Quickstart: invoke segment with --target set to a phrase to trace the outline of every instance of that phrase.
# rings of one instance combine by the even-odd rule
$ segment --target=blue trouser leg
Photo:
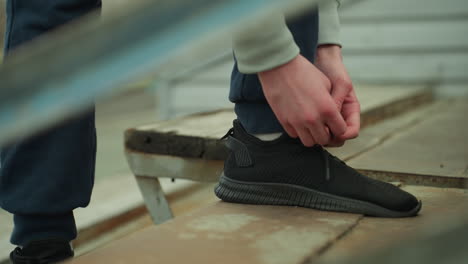
[[[76,228],[72,210],[78,207],[85,207],[89,202],[94,180],[94,172],[96,148],[96,139],[94,119],[94,110],[69,120],[53,128],[27,139],[2,147],[0,154],[1,163],[0,178],[0,206],[14,215],[14,230],[11,237],[11,243],[19,245],[23,245],[33,240],[52,238],[60,238],[70,240],[76,238]],[[100,0],[7,0],[7,29],[5,41],[5,53],[49,30],[61,25],[90,11],[100,7]]]
[[[284,131],[267,102],[263,93],[261,85],[256,74],[241,74],[235,64],[231,78],[231,87],[229,97],[230,101],[235,102],[235,111],[238,118],[246,130],[250,133],[265,133],[282,132]],[[318,33],[318,12],[315,10],[288,22],[288,26],[292,33],[296,42],[300,49],[302,55],[310,61],[313,62],[317,45]]]

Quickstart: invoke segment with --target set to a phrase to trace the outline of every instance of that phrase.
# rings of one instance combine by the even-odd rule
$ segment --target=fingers
[[[323,123],[319,124],[317,124],[308,129],[310,134],[313,135],[314,140],[315,138],[315,143],[323,146],[328,144],[330,140],[330,135]]]
[[[345,143],[345,141],[337,139],[334,139],[330,141],[329,144],[326,145],[326,147],[342,147]]]
[[[280,121],[281,124],[283,128],[288,135],[293,138],[297,138],[298,137],[298,133],[296,131],[290,124],[286,122],[282,122]]]
[[[325,113],[325,123],[329,128],[331,132],[334,136],[339,137],[345,133],[347,129],[347,125],[341,114],[337,111],[332,111]]]
[[[347,129],[345,133],[341,136],[339,137],[343,140],[345,140],[352,139],[358,137],[360,129],[360,113],[357,111],[350,113],[350,115],[348,116],[346,121],[347,125]]]
[[[313,136],[307,128],[303,127],[303,128],[297,130],[299,137],[303,145],[307,147],[311,147],[315,145],[316,143],[314,136]]]
[[[342,112],[347,124],[347,129],[345,133],[339,137],[343,140],[352,139],[358,137],[360,129],[360,105],[354,92],[354,90],[346,100]]]
[[[299,138],[304,146],[310,147],[315,145],[317,143],[313,135],[306,127],[296,126],[293,125],[288,122],[283,122],[279,121],[285,130],[288,135],[293,138]]]
[[[342,135],[346,130],[346,124],[341,115],[333,104],[330,96],[330,102],[328,106],[322,107],[322,114],[315,115],[311,113],[298,116],[289,122],[280,122],[290,137],[299,137],[301,141],[304,145],[309,147],[318,144],[324,146],[328,144],[331,140],[332,134]]]
[[[341,110],[345,99],[353,89],[353,87],[352,82],[347,80],[348,79],[340,79],[332,81],[332,86],[331,95],[337,106],[339,113]]]

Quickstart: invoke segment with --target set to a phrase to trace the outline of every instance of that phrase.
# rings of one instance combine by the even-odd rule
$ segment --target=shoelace
[[[316,145],[319,150],[320,151],[325,164],[325,177],[326,181],[330,181],[331,176],[330,175],[330,163],[329,161],[331,154],[327,151],[320,145]]]
[[[321,146],[320,145],[316,145],[316,146],[321,152],[322,156],[324,160],[326,170],[325,177],[328,182],[331,178],[330,169],[330,158],[332,158],[337,161],[345,165],[346,167],[346,163],[340,159],[335,156],[331,154],[325,149]]]

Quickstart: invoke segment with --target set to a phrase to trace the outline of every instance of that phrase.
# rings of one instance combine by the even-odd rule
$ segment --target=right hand
[[[312,146],[316,144],[323,145],[327,145],[331,139],[330,131],[334,136],[342,136],[346,131],[346,124],[330,94],[331,86],[330,82],[326,76],[311,63],[300,54],[291,61],[274,69],[258,73],[259,78],[266,98],[273,111],[281,124],[290,137],[296,138],[299,137],[302,143],[306,146]]]

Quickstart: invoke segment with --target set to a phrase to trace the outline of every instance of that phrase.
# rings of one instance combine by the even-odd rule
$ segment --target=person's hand
[[[342,136],[346,131],[346,124],[330,94],[331,84],[327,77],[304,57],[299,55],[291,61],[283,65],[267,71],[262,72],[258,74],[266,98],[273,111],[281,124],[290,137],[299,138],[305,146],[312,146],[316,144],[325,145],[329,144],[331,138],[330,132],[336,136]]]
[[[352,82],[343,63],[341,53],[341,47],[334,45],[325,45],[317,47],[317,54],[315,64],[330,81],[331,83],[331,95],[347,125],[346,132],[341,135],[334,134],[331,140],[327,146],[335,147],[343,145],[345,141],[357,137],[360,129],[360,105],[354,91]]]

